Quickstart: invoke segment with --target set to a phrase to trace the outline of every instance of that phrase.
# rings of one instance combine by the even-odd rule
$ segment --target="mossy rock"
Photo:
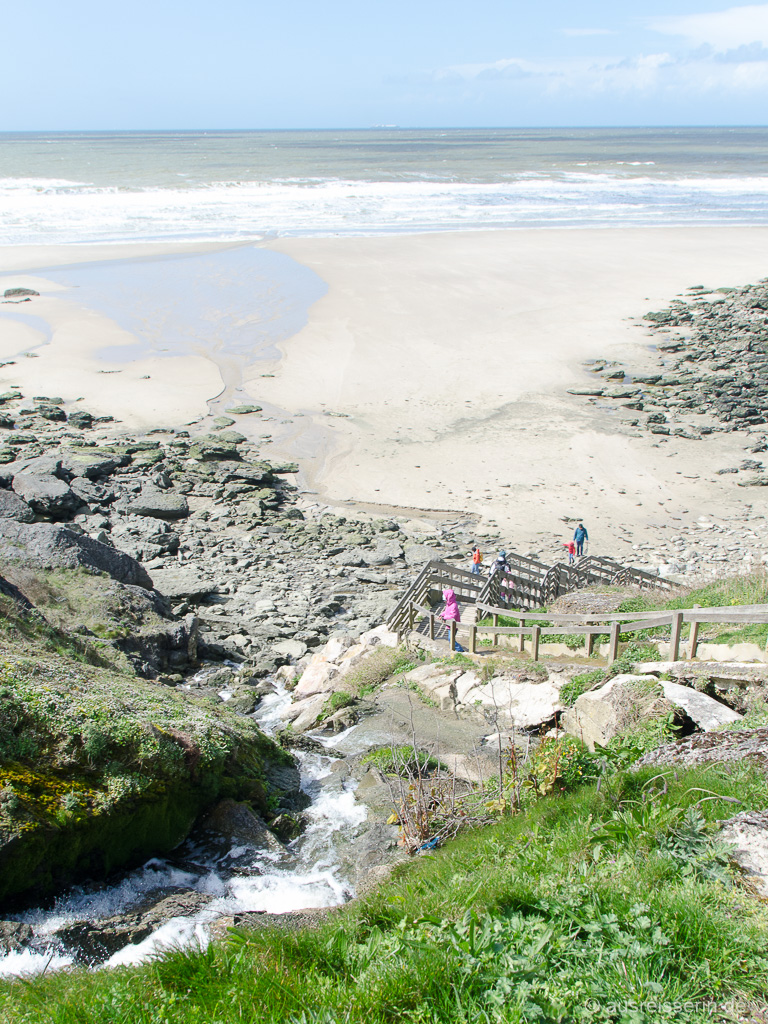
[[[294,759],[260,731],[252,719],[235,716],[223,705],[191,700],[181,692],[144,681],[126,672],[118,672],[77,660],[78,649],[45,625],[27,626],[23,612],[13,612],[6,600],[0,641],[0,906],[40,900],[85,877],[98,877],[164,854],[184,839],[197,817],[222,796],[251,802],[261,815],[279,803],[292,779]],[[13,629],[6,623],[17,616]]]

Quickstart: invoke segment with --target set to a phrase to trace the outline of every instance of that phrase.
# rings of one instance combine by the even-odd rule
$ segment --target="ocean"
[[[0,133],[0,244],[239,240],[308,235],[343,235],[531,227],[586,227],[768,224],[768,128],[592,129],[399,129],[390,127],[355,131],[281,131]]]

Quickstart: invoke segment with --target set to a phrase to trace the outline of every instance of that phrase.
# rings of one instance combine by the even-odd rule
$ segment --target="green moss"
[[[270,768],[293,763],[291,756],[262,734],[252,720],[231,714],[224,705],[186,699],[180,692],[39,648],[33,658],[19,654],[20,643],[6,644],[0,658],[0,900],[6,903],[27,893],[38,898],[83,875],[93,876],[166,852],[183,839],[197,815],[220,796],[249,800],[264,814],[274,793],[269,780]]]

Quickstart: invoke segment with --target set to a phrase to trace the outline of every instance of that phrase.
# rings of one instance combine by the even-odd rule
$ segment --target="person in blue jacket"
[[[583,556],[583,550],[584,542],[589,540],[588,533],[582,522],[580,522],[574,532],[574,540],[576,547],[576,556]]]

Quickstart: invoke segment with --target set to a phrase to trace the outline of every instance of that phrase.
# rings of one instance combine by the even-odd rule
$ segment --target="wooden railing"
[[[537,661],[541,637],[584,635],[584,654],[588,657],[592,654],[595,638],[607,634],[609,642],[608,665],[618,658],[620,635],[659,627],[670,627],[670,648],[668,660],[675,661],[679,659],[682,640],[682,627],[686,622],[691,626],[686,658],[693,660],[696,656],[699,640],[699,631],[702,623],[739,625],[768,623],[768,605],[749,605],[663,611],[619,613],[604,615],[575,616],[544,613],[510,613],[508,609],[478,606],[478,612],[493,619],[493,624],[459,625],[457,633],[467,636],[471,653],[476,653],[478,636],[489,635],[495,646],[498,635],[511,635],[520,637],[520,651],[524,650],[525,639],[530,637],[532,659]],[[502,615],[518,619],[523,624],[517,627],[499,626],[498,621]],[[536,619],[529,626],[526,619]]]
[[[428,562],[398,603],[387,621],[388,626],[400,636],[413,630],[418,620],[422,621],[431,639],[448,630],[452,651],[457,636],[467,640],[471,652],[476,654],[479,637],[489,636],[496,647],[499,636],[518,636],[520,652],[530,641],[532,660],[538,660],[542,633],[548,636],[584,636],[584,656],[592,656],[596,636],[608,635],[608,664],[618,657],[620,635],[658,627],[670,627],[670,660],[678,660],[684,623],[691,624],[687,658],[695,659],[699,641],[699,629],[703,622],[735,625],[768,623],[768,605],[753,605],[661,611],[599,614],[567,614],[517,610],[521,607],[533,608],[546,585],[546,577],[553,568],[516,555],[516,572],[495,572],[490,580],[443,562]],[[465,605],[475,605],[478,616],[491,617],[490,624],[443,623],[435,609],[446,587],[452,588]],[[628,570],[645,578],[645,585],[660,583],[665,590],[673,584],[640,570]],[[606,574],[625,568],[610,559],[598,559],[600,571]],[[499,626],[501,616],[517,619],[519,626]],[[537,583],[534,575],[539,568],[547,570]],[[499,602],[497,593],[512,595]],[[518,600],[515,609],[511,608],[512,600]],[[565,575],[565,585],[573,578]]]

